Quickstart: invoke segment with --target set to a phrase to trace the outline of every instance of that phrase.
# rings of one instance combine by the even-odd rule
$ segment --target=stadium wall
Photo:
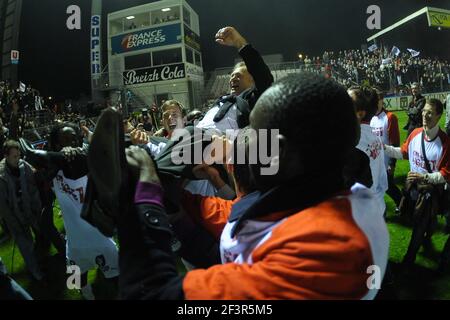
[[[411,96],[398,96],[394,97],[389,97],[384,99],[384,103],[385,109],[389,110],[390,111],[394,111],[405,110],[413,99],[413,97]],[[450,94],[450,91],[445,91],[447,92],[442,92],[426,94],[423,94],[424,97],[429,98],[434,98],[438,99],[444,102],[448,94]]]

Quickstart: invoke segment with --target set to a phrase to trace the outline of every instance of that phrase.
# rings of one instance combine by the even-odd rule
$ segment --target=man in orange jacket
[[[249,164],[249,176],[257,189],[234,202],[215,202],[209,198],[200,199],[200,217],[213,233],[220,237],[220,250],[223,264],[188,272],[185,276],[178,275],[170,244],[172,233],[162,200],[163,191],[153,162],[143,150],[132,148],[126,151],[129,164],[141,169],[134,199],[136,210],[120,216],[118,230],[121,247],[121,274],[119,284],[121,297],[126,299],[371,299],[375,297],[385,271],[389,243],[387,230],[381,211],[371,191],[363,187],[356,186],[350,190],[345,189],[342,174],[346,154],[357,144],[357,122],[352,102],[345,89],[333,81],[316,75],[306,73],[299,75],[286,77],[267,90],[260,98],[250,116],[251,127],[258,135],[249,137],[249,151],[255,144],[262,145],[264,138],[262,130],[279,130],[275,138],[269,164]],[[273,175],[262,175],[268,167],[277,169]]]

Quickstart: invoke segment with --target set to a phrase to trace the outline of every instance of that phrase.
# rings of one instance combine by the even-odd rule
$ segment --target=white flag
[[[392,62],[392,59],[390,58],[386,58],[388,59],[383,59],[382,61],[382,65],[386,65]]]
[[[41,110],[42,110],[42,104],[40,96],[35,96],[35,109],[36,111]]]
[[[391,51],[391,55],[393,55],[397,57],[401,52],[399,48],[395,46],[394,45]]]
[[[26,90],[26,85],[24,83],[20,82],[19,91],[21,92],[25,92]]]
[[[368,49],[369,52],[373,52],[374,51],[378,48],[376,44],[372,44],[374,45],[371,45]]]
[[[407,49],[410,53],[412,56],[413,57],[419,56],[420,54],[420,52],[418,51],[416,51],[412,49]]]

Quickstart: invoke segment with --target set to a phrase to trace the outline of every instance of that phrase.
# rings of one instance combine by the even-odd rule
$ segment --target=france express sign
[[[90,48],[91,54],[90,52],[91,58],[90,56],[91,64],[91,76],[93,79],[100,76],[101,72],[101,18],[98,14],[91,17],[91,44]]]
[[[433,27],[437,27],[450,28],[450,11],[446,10],[440,9],[429,8],[428,13],[428,18],[429,26]]]
[[[164,26],[133,32],[128,34],[116,36],[111,39],[112,54],[119,54],[139,50],[174,44],[181,43],[181,28],[180,24],[174,24],[170,25]]]
[[[134,85],[146,83],[179,79],[182,79],[186,77],[185,65],[182,63],[178,63],[180,64],[175,64],[148,68],[132,70],[125,71],[123,74],[125,85]]]
[[[19,64],[19,51],[15,50],[12,50],[11,53],[11,64]]]

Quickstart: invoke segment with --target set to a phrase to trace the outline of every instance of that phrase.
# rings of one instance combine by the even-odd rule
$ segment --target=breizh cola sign
[[[174,64],[170,65],[147,68],[143,69],[129,70],[123,73],[125,85],[133,85],[147,83],[179,79],[183,79],[186,75],[184,62],[179,64]]]

